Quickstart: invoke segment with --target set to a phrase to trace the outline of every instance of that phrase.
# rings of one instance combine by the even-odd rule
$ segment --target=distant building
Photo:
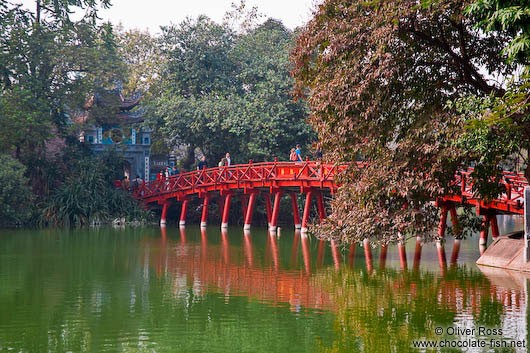
[[[140,93],[130,98],[124,98],[118,89],[110,91],[101,91],[95,94],[85,106],[86,110],[82,115],[75,117],[74,122],[81,123],[92,121],[96,122],[84,128],[80,135],[80,141],[88,143],[90,148],[97,154],[118,147],[125,161],[124,174],[132,180],[138,176],[145,180],[152,180],[150,164],[151,130],[141,126],[144,111],[140,109],[132,110],[139,105],[141,98]]]

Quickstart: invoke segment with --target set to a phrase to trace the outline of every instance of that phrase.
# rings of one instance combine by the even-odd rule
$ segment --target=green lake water
[[[284,227],[278,236],[270,236],[265,229],[254,229],[246,236],[241,228],[231,227],[223,234],[218,227],[209,227],[205,232],[191,225],[182,231],[173,225],[163,229],[156,227],[115,229],[109,228],[82,230],[0,230],[0,352],[412,352],[416,351],[525,352],[528,337],[527,278],[521,274],[475,266],[479,251],[476,237],[461,242],[458,254],[451,238],[443,249],[447,263],[442,262],[435,243],[424,244],[419,254],[414,238],[408,241],[400,259],[398,246],[389,246],[385,260],[381,259],[381,249],[371,249],[371,260],[363,247],[335,247],[313,238],[305,238]],[[479,348],[429,349],[413,348],[416,340],[485,342],[488,346]],[[516,221],[507,219],[500,222],[501,233],[521,226]],[[502,341],[521,347],[497,348],[491,345]]]

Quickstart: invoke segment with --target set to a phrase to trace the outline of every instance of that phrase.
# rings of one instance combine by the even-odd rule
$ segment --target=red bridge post
[[[279,213],[279,210],[281,198],[283,193],[282,190],[278,190],[275,194],[274,204],[272,213],[271,222],[269,229],[269,230],[274,231],[277,229],[277,221]]]
[[[202,227],[206,227],[207,225],[208,211],[208,207],[210,198],[209,194],[205,194],[203,199],[202,214],[201,218],[201,222],[200,226]]]
[[[313,191],[307,191],[306,196],[305,205],[303,215],[301,228],[301,232],[307,232],[308,230],[308,222],[310,215],[312,193],[312,192]]]
[[[183,200],[182,205],[179,224],[181,227],[185,226],[186,222],[187,212],[188,208],[189,198],[187,197],[186,196]]]
[[[170,202],[166,200],[165,202],[164,200],[162,211],[160,223],[160,225],[166,225],[167,213],[168,209],[170,205]]]
[[[498,227],[497,218],[496,214],[492,214],[490,221],[491,228],[492,234],[492,238],[495,240],[499,235],[499,231]]]
[[[228,227],[228,223],[230,207],[231,199],[232,195],[230,194],[229,194],[225,196],[225,201],[223,209],[222,217],[222,221],[221,228],[226,228]]]
[[[293,211],[293,215],[295,227],[295,229],[299,229],[301,228],[301,224],[298,206],[297,202],[296,195],[295,193],[290,193],[291,200]]]
[[[244,222],[244,230],[249,230],[251,227],[253,212],[257,195],[257,192],[251,192],[248,203],[248,205],[246,208],[246,212]]]

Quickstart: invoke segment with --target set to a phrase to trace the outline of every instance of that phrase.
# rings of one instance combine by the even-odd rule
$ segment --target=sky
[[[188,16],[193,17],[204,14],[217,22],[221,21],[225,12],[230,10],[232,2],[239,2],[239,0],[111,0],[113,6],[108,9],[103,9],[98,13],[101,18],[116,25],[120,23],[127,29],[137,28],[143,30],[147,29],[153,34],[158,33],[160,25],[167,25],[180,22]],[[247,7],[257,6],[260,12],[266,16],[279,19],[289,28],[293,29],[304,24],[311,18],[311,11],[314,7],[315,0],[246,0]],[[15,3],[20,2],[33,9],[36,0],[14,0]]]

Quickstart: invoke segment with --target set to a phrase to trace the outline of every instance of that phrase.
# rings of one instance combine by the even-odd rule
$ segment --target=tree
[[[71,114],[83,109],[88,98],[94,91],[95,87],[111,86],[123,74],[123,67],[117,55],[113,30],[110,24],[96,25],[97,5],[108,6],[108,0],[99,1],[91,0],[36,0],[35,11],[26,10],[18,5],[4,4],[0,7],[0,51],[1,55],[0,70],[0,123],[5,131],[12,131],[12,134],[3,134],[0,138],[1,152],[12,153],[25,164],[33,167],[27,170],[35,191],[41,196],[44,192],[44,186],[47,182],[45,167],[50,156],[47,156],[47,145],[51,138],[68,136],[68,118]],[[73,23],[69,16],[72,6],[80,7],[86,11],[83,18]]]
[[[28,185],[29,180],[24,175],[26,168],[19,162],[10,156],[2,154],[0,156],[0,225],[5,226],[11,226],[28,221],[32,212],[31,202],[34,198]]]
[[[148,31],[141,31],[137,29],[129,30],[124,30],[118,27],[117,38],[117,50],[127,69],[127,79],[123,88],[124,95],[131,95],[137,92],[143,92],[142,102],[150,101],[153,96],[157,96],[159,92],[161,75],[160,71],[164,64],[164,57],[162,54],[156,38],[151,35]]]
[[[225,24],[220,25],[201,15],[195,22],[189,19],[177,26],[163,28],[162,42],[167,63],[164,73],[163,91],[157,103],[159,117],[164,117],[162,129],[175,145],[184,144],[189,145],[189,160],[193,158],[193,150],[198,147],[210,162],[217,162],[226,152],[230,152],[234,160],[238,162],[270,160],[274,157],[287,158],[289,149],[297,143],[307,144],[313,133],[304,120],[308,110],[303,101],[293,102],[290,92],[292,88],[292,80],[289,76],[289,50],[293,42],[293,34],[278,21],[270,20],[252,29],[243,31],[239,34]]]
[[[470,1],[457,0],[425,1],[363,1],[329,0],[320,5],[313,18],[301,32],[292,56],[298,97],[307,97],[312,111],[310,121],[319,134],[321,147],[330,161],[346,164],[361,157],[369,161],[368,167],[359,170],[352,164],[341,180],[342,185],[332,204],[333,214],[321,230],[321,234],[343,241],[360,241],[366,237],[383,242],[396,240],[402,235],[428,235],[438,222],[437,211],[430,202],[451,191],[450,183],[457,169],[475,165],[478,191],[486,196],[499,192],[500,168],[498,158],[483,158],[479,148],[466,148],[464,139],[468,123],[449,102],[471,95],[478,97],[502,97],[505,93],[503,78],[510,76],[517,66],[506,62],[501,50],[510,39],[509,33],[497,32],[485,33],[475,28],[473,20],[463,14]],[[530,135],[523,133],[524,141],[530,141]],[[490,77],[501,77],[497,82]]]
[[[509,61],[517,61],[524,65],[530,65],[530,6],[527,0],[480,0],[474,2],[467,7],[465,13],[471,16],[476,23],[476,26],[487,32],[505,32],[509,34],[510,40],[502,51],[507,56]]]

